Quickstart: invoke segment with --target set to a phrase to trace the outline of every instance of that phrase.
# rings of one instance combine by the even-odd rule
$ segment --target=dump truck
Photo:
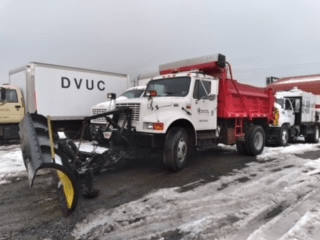
[[[260,88],[240,83],[232,78],[231,66],[225,60],[225,56],[221,54],[206,56],[160,65],[159,70],[161,75],[151,78],[147,86],[145,98],[129,99],[116,103],[116,109],[122,110],[127,109],[131,110],[131,118],[126,120],[120,113],[119,126],[125,126],[119,130],[115,126],[105,135],[110,137],[114,145],[133,156],[138,153],[158,150],[163,153],[163,160],[168,170],[177,171],[183,168],[188,159],[193,153],[195,149],[203,149],[213,147],[218,143],[231,144],[236,144],[239,152],[243,154],[256,155],[262,153],[265,143],[265,132],[274,119],[274,91],[264,88]],[[126,139],[134,139],[128,145],[122,136]]]
[[[301,90],[296,87],[288,91],[280,91],[276,92],[276,101],[275,105],[276,113],[276,119],[274,124],[269,127],[268,138],[274,141],[278,146],[284,146],[300,137],[304,137],[306,142],[311,143],[319,143],[320,132],[319,134],[320,126],[320,108],[316,107],[320,105],[320,96],[307,92]]]
[[[90,108],[94,105],[107,99],[107,92],[113,92],[120,94],[129,87],[129,79],[128,75],[87,69],[64,66],[42,63],[32,62],[22,67],[9,71],[9,82],[11,86],[15,86],[13,90],[8,90],[10,93],[16,90],[18,98],[17,106],[22,106],[16,111],[21,112],[27,112],[31,114],[36,114],[44,116],[50,116],[55,131],[64,131],[68,137],[73,138],[78,134],[82,126],[82,122],[86,116],[90,115]],[[0,106],[0,112],[7,108],[11,104],[7,101]],[[7,118],[12,118],[13,112],[7,112]],[[90,132],[86,129],[86,138],[90,138]],[[20,120],[13,122],[16,124],[11,128],[16,128]]]
[[[277,111],[276,115],[278,119],[276,126],[271,126],[269,136],[272,142],[278,144],[276,145],[284,146],[289,142],[294,140],[301,136],[305,138],[306,142],[313,143],[317,143],[319,138],[318,135],[319,123],[318,121],[320,109],[320,74],[314,74],[312,75],[293,76],[280,78],[274,77],[268,77],[266,80],[267,88],[274,90],[276,93],[278,105],[276,107]]]
[[[60,202],[67,216],[75,207],[77,198],[82,194],[86,196],[95,196],[96,192],[93,186],[93,175],[102,169],[116,164],[124,158],[129,159],[151,154],[157,152],[161,154],[165,167],[170,171],[176,172],[183,169],[196,150],[206,149],[221,143],[230,145],[235,143],[240,154],[257,155],[263,151],[266,140],[266,132],[270,124],[274,124],[275,116],[274,105],[275,99],[273,90],[240,83],[233,79],[231,67],[222,53],[160,65],[159,69],[160,75],[151,78],[146,87],[146,92],[143,97],[123,100],[115,103],[115,109],[110,111],[85,118],[83,125],[88,125],[92,119],[105,118],[106,126],[104,136],[107,141],[108,150],[100,154],[93,152],[88,153],[80,151],[70,139],[55,139],[50,118],[33,114],[27,114],[20,125],[21,148],[31,185],[39,169],[54,169],[59,183]],[[112,100],[116,99],[116,94],[109,93],[108,97]]]

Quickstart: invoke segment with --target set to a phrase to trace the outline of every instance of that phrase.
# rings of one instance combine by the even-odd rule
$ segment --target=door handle
[[[20,105],[16,105],[15,107],[17,110],[22,107]]]

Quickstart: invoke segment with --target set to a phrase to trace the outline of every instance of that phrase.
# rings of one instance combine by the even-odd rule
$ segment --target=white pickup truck
[[[277,102],[275,105],[276,111],[276,118],[274,126],[270,126],[270,131],[268,135],[271,139],[273,138],[278,145],[283,146],[287,145],[289,141],[295,140],[297,137],[302,136],[305,138],[306,142],[315,143],[319,143],[320,115],[320,109],[316,107],[319,106],[320,100],[320,96],[315,95],[298,89],[294,88],[289,91],[280,91],[276,93]]]
[[[120,101],[133,98],[137,98],[141,97],[144,93],[146,89],[146,86],[136,86],[128,89],[124,92],[117,98],[113,100],[113,99],[110,100],[105,102],[99,103],[91,108],[91,115],[95,115],[107,112],[112,110],[115,109],[115,104]],[[93,137],[93,139],[102,144],[106,141],[102,133],[106,131],[105,127],[106,129],[107,125],[107,122],[105,118],[101,117],[96,119],[91,120],[90,128],[91,134]]]

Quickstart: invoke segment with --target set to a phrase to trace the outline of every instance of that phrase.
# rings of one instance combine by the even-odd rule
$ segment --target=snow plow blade
[[[28,173],[29,184],[31,188],[35,178],[39,169],[44,169],[44,171],[53,173],[55,183],[58,188],[58,197],[63,215],[66,216],[75,208],[78,194],[76,179],[63,153],[57,149],[57,144],[50,140],[49,130],[46,117],[27,113],[20,124],[20,129],[21,149],[24,163]]]
[[[77,199],[81,195],[87,198],[93,198],[97,196],[100,191],[93,187],[94,179],[93,174],[99,174],[102,169],[113,168],[126,156],[127,152],[121,148],[116,146],[108,149],[102,153],[80,151],[80,147],[86,127],[88,127],[91,119],[105,117],[109,124],[118,130],[120,140],[132,143],[127,139],[130,139],[130,133],[125,136],[120,135],[125,125],[121,127],[117,124],[120,114],[125,114],[125,122],[130,130],[131,128],[131,108],[124,108],[88,117],[84,119],[81,132],[80,142],[77,147],[71,139],[59,139],[58,134],[53,131],[52,123],[49,116],[45,117],[41,115],[27,113],[19,125],[20,129],[19,133],[23,160],[28,173],[29,184],[32,188],[36,176],[42,174],[49,179],[53,187],[57,186],[58,192],[58,199],[64,216],[68,216],[74,209],[76,205]],[[107,117],[114,114],[115,121],[109,117]],[[46,184],[42,181],[41,184]]]

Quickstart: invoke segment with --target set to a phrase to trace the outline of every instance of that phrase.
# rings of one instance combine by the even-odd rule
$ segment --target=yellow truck
[[[0,142],[3,143],[19,142],[19,124],[23,118],[25,113],[25,106],[22,95],[21,90],[16,87],[12,85],[7,85],[5,84],[0,86]]]

